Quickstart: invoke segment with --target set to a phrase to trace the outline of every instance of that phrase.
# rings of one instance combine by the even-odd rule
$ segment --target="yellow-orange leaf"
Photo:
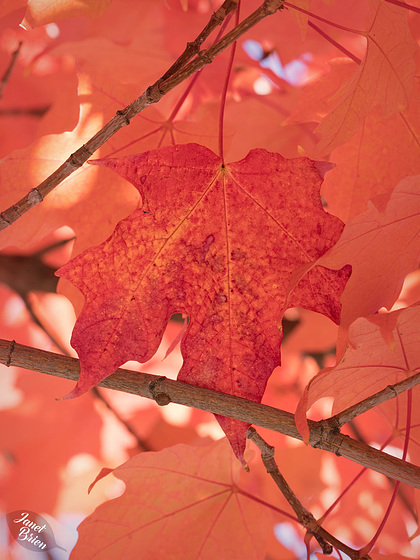
[[[415,67],[414,56],[418,49],[417,44],[412,37],[407,20],[407,10],[382,0],[370,0],[369,30],[366,32],[367,48],[365,56],[356,73],[336,94],[338,101],[336,108],[324,118],[317,130],[322,139],[316,149],[317,156],[326,154],[345,142],[355,133],[364,117],[377,105],[381,105],[385,117],[404,109],[408,104],[413,86]]]
[[[384,210],[381,208],[379,199],[376,206],[371,202],[367,210],[348,222],[338,243],[319,260],[316,264],[337,269],[351,263],[353,272],[341,298],[342,306],[341,326],[347,328],[357,317],[369,315],[384,306],[389,310],[398,297],[406,275],[416,269],[420,260],[420,176],[404,178],[395,188]]]
[[[304,439],[308,442],[309,432],[306,417],[306,413],[315,401],[323,397],[334,396],[333,413],[337,413],[378,392],[387,386],[403,380],[406,376],[420,371],[420,356],[418,350],[419,345],[417,335],[420,328],[420,306],[416,305],[405,309],[386,314],[357,319],[349,329],[349,347],[340,363],[335,367],[322,369],[308,384],[298,404],[295,417],[297,426]]]
[[[29,29],[50,23],[74,17],[85,16],[92,18],[100,17],[107,9],[110,5],[112,0],[29,0],[26,13],[21,25],[25,28]]]
[[[144,560],[165,559],[178,560],[214,560],[218,558],[240,558],[244,560],[264,560],[268,536],[272,529],[270,510],[255,500],[243,494],[238,486],[241,467],[234,458],[226,440],[220,440],[210,446],[195,448],[182,444],[157,452],[141,453],[114,470],[113,474],[125,482],[126,490],[122,496],[102,505],[79,526],[79,540],[71,555],[75,560],[114,560],[118,558],[140,558]]]

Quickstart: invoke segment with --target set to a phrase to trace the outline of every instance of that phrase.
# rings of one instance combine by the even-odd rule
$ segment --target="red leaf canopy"
[[[262,149],[254,149],[241,161],[225,165],[213,152],[195,143],[168,147],[118,159],[98,160],[92,163],[109,167],[131,182],[141,194],[143,207],[118,224],[112,236],[99,246],[87,250],[59,270],[59,276],[67,278],[85,295],[86,303],[73,331],[72,344],[81,359],[81,376],[71,396],[78,396],[94,386],[128,360],[147,361],[156,352],[170,316],[177,311],[188,314],[190,322],[181,346],[184,362],[178,378],[188,383],[259,401],[262,397],[269,377],[280,361],[281,330],[278,326],[290,277],[294,269],[318,258],[336,242],[343,228],[341,221],[323,211],[319,194],[322,178],[314,162],[306,158],[287,159]],[[348,268],[337,272],[317,266],[301,281],[292,294],[287,305],[304,307],[320,312],[338,322],[340,311],[339,299],[348,276]],[[246,424],[223,418],[221,423],[238,457],[243,458]]]

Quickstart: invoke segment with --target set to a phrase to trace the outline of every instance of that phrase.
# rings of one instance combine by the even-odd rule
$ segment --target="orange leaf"
[[[111,0],[92,0],[75,2],[74,0],[28,0],[28,4],[26,13],[21,25],[26,29],[29,29],[65,19],[76,17],[85,16],[92,18],[100,17],[107,9],[111,5]]]
[[[368,201],[380,194],[388,193],[404,177],[420,174],[420,144],[419,140],[420,124],[420,103],[418,92],[414,90],[408,109],[383,120],[379,106],[370,112],[363,121],[357,133],[345,144],[337,148],[330,157],[337,167],[326,176],[322,191],[328,203],[328,210],[346,222],[364,210]],[[337,65],[333,67],[332,73],[337,69]]]
[[[126,490],[122,496],[98,507],[79,527],[79,539],[70,557],[80,560],[91,559],[100,553],[101,560],[113,560],[117,558],[136,558],[140,554],[142,559],[166,558],[187,560],[196,558],[213,560],[219,558],[263,559],[271,526],[271,513],[266,507],[241,493],[237,485],[241,467],[235,461],[226,440],[220,440],[210,446],[195,448],[182,444],[157,452],[149,452],[138,455],[114,470],[113,474],[125,482]]]
[[[175,311],[189,315],[190,322],[181,347],[185,362],[177,379],[196,385],[259,401],[262,397],[268,378],[279,363],[281,335],[278,325],[290,276],[294,269],[324,253],[337,240],[342,228],[341,222],[323,211],[319,195],[321,177],[315,163],[305,157],[289,160],[264,150],[252,150],[244,160],[226,165],[210,150],[195,144],[169,147],[119,159],[98,160],[96,164],[112,168],[135,185],[143,198],[143,207],[119,224],[111,238],[100,246],[87,250],[59,270],[57,274],[71,281],[85,296],[86,303],[73,331],[72,344],[81,359],[81,377],[71,396],[78,396],[94,386],[128,360],[147,361],[156,351],[169,318]],[[325,314],[337,322],[340,311],[338,300],[349,271],[334,272],[323,269],[311,270],[292,295],[289,305],[306,307]],[[244,451],[246,424],[222,418],[221,423],[239,458]]]
[[[301,36],[302,41],[305,41],[307,32],[308,24],[308,16],[306,13],[296,10],[291,9],[291,12],[296,19],[300,28]],[[311,0],[294,0],[292,5],[297,6],[306,10],[309,10]]]
[[[329,153],[339,145],[349,140],[359,127],[362,119],[377,105],[381,105],[385,118],[404,109],[408,104],[412,89],[415,70],[414,54],[419,50],[417,44],[412,37],[407,20],[407,9],[379,0],[370,0],[369,29],[365,34],[367,39],[367,50],[363,60],[353,77],[337,92],[336,97],[339,101],[335,109],[322,121],[316,131],[321,135],[321,140],[316,149],[317,156]]]
[[[387,314],[382,314],[356,320],[349,329],[349,339],[350,345],[341,361],[336,367],[322,369],[308,384],[296,409],[296,425],[307,442],[309,434],[306,419],[306,413],[315,401],[326,396],[334,396],[333,414],[341,411],[394,383],[403,380],[406,376],[420,371],[417,334],[420,328],[420,306],[416,305]]]
[[[420,213],[420,176],[405,178],[396,186],[383,212],[371,203],[367,210],[348,222],[338,243],[315,263],[329,268],[338,269],[347,264],[352,264],[352,275],[342,295],[342,307],[341,326],[347,328],[357,317],[369,315],[384,306],[389,310],[398,297],[406,275],[417,268],[420,258],[420,235],[419,231]],[[380,199],[376,203],[380,206]]]
[[[23,504],[34,511],[54,512],[63,480],[63,471],[71,458],[76,454],[85,453],[100,457],[100,430],[102,426],[102,419],[95,413],[93,400],[91,395],[77,401],[57,402],[56,396],[66,389],[67,381],[56,378],[48,378],[39,374],[23,372],[18,379],[17,387],[23,394],[22,402],[13,408],[0,411],[0,421],[3,426],[8,426],[8,430],[2,430],[0,436],[0,447],[2,456],[10,459],[6,461],[7,468],[3,468],[0,479],[0,490],[2,497],[2,507],[6,512],[21,508]],[[33,483],[36,475],[37,484]],[[43,491],[38,491],[42,485]]]
[[[107,184],[105,172],[85,165],[69,177],[39,205],[34,208],[1,234],[0,249],[10,246],[25,247],[29,250],[58,228],[67,225],[75,231],[83,248],[92,243],[92,235],[100,242],[111,232],[115,223],[135,207],[138,196],[131,187],[120,180]],[[72,140],[68,132],[61,135],[53,135],[43,136],[26,149],[15,151],[2,160],[0,175],[1,184],[0,201],[3,208],[7,208],[56,169],[60,163],[66,159],[70,153],[79,147],[82,138],[73,133]],[[87,133],[96,128],[93,122]],[[114,204],[110,207],[108,198],[114,200]],[[86,215],[90,215],[90,220],[85,219]],[[107,196],[102,195],[106,190]]]
[[[21,8],[22,8],[27,4],[28,0],[2,0],[2,1],[0,5],[0,17],[4,17],[9,14]]]

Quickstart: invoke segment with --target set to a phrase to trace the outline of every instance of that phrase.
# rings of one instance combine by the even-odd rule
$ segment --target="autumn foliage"
[[[225,0],[4,1],[0,2],[0,250],[0,354],[2,364],[0,498],[2,518],[25,508],[48,518],[50,556],[78,560],[94,558],[287,560],[325,557],[386,560],[419,558],[420,418],[418,404],[420,373],[420,112],[419,70],[420,2],[389,0]],[[118,392],[96,386],[121,366],[137,371],[130,378],[147,400],[117,382]],[[81,376],[72,385],[71,362],[54,362],[37,348],[79,358]],[[22,545],[11,538],[0,542],[1,557],[21,559]],[[284,423],[269,423],[270,409],[261,405],[257,421],[247,400],[284,411]],[[182,401],[183,383],[223,394],[204,392]],[[160,379],[178,379],[176,396]],[[223,400],[228,395],[246,400]]]

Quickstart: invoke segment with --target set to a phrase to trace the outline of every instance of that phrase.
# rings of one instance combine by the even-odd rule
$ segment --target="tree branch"
[[[235,11],[238,5],[238,0],[225,0],[218,10],[212,14],[210,20],[193,42],[188,42],[184,51],[175,62],[162,77],[161,80],[163,82],[182,68],[194,56],[198,54],[203,43],[215,29],[223,23],[229,13]]]
[[[220,9],[216,12],[217,16],[213,15],[209,22],[193,43],[189,43],[183,53],[167,72],[130,104],[122,110],[118,110],[113,118],[85,144],[75,152],[55,171],[46,179],[15,204],[0,214],[0,231],[8,227],[30,209],[41,202],[55,188],[65,179],[86,162],[96,151],[119,130],[130,123],[131,119],[151,104],[157,102],[166,94],[206,65],[211,63],[215,57],[222,52],[246,32],[267,16],[271,15],[282,8],[284,0],[265,0],[261,6],[232,30],[206,50],[199,50],[200,45],[208,34],[223,21],[229,11],[233,11],[237,4],[235,0],[226,0]],[[196,52],[197,56],[188,63],[178,68]]]
[[[389,385],[385,388],[377,393],[368,397],[352,406],[324,421],[328,425],[332,428],[336,429],[340,429],[342,426],[356,417],[379,405],[420,384],[420,373],[417,373],[393,385]]]
[[[295,512],[301,525],[317,540],[325,555],[331,554],[333,550],[332,545],[346,554],[353,560],[367,560],[371,557],[367,555],[361,555],[360,552],[347,546],[323,528],[314,517],[303,505],[299,500],[281,473],[274,458],[275,448],[267,443],[257,432],[254,428],[248,428],[247,438],[252,440],[256,444],[260,450],[262,460],[267,471]]]
[[[172,402],[222,415],[266,428],[300,440],[302,437],[296,427],[293,414],[272,407],[234,396],[149,374],[120,369],[97,385],[138,395],[154,400],[162,406]],[[391,478],[401,481],[420,489],[420,467],[389,455],[357,441],[320,421],[320,422],[309,421],[310,436],[309,441],[311,446],[332,452]],[[8,366],[20,367],[76,381],[80,373],[79,360],[68,357],[18,344],[13,341],[0,340],[0,362]]]

